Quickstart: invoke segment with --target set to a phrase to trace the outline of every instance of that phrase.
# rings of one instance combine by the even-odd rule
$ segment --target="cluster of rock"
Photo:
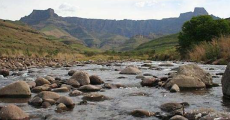
[[[91,93],[94,92],[103,91],[105,89],[126,88],[126,85],[105,83],[99,76],[95,75],[90,76],[87,72],[81,71],[70,70],[68,74],[70,78],[66,80],[63,80],[59,78],[55,78],[51,76],[39,77],[34,81],[24,82],[26,81],[17,81],[6,86],[0,89],[0,97],[16,97],[20,98],[25,97],[31,97],[31,92],[37,94],[29,100],[28,104],[40,108],[48,108],[56,105],[56,112],[60,112],[72,110],[77,104],[70,98],[76,96],[83,95],[82,100],[79,105],[87,104],[87,101],[96,102],[112,99],[99,93]],[[128,66],[124,69],[120,71],[120,74],[137,75],[136,78],[142,79],[141,84],[144,88],[144,86],[151,87],[163,87],[167,89],[171,92],[178,92],[182,90],[202,88],[208,88],[213,86],[212,76],[198,66],[194,64],[187,64],[179,67],[176,73],[169,74],[169,77],[163,77],[159,78],[150,74],[144,74],[144,76],[141,76],[141,70],[134,66]],[[135,110],[129,113],[135,117],[157,117],[161,119],[174,120],[187,120],[200,118],[208,118],[206,117],[214,118],[219,115],[224,115],[213,110],[207,109],[198,110],[189,112],[185,112],[185,108],[189,106],[189,104],[185,102],[183,103],[166,103],[161,105],[160,108],[166,114],[162,114],[162,112],[153,112],[140,109]],[[29,118],[28,114],[15,105],[10,104],[1,108],[0,109],[0,119],[10,119],[19,120]],[[223,93],[226,98],[230,96],[229,84],[230,76],[230,64],[229,64],[224,74],[222,79]],[[57,94],[62,92],[68,92],[70,97],[64,96]],[[0,73],[5,76],[9,75],[4,68]],[[206,116],[212,114],[216,115],[212,117]],[[172,66],[169,64],[164,64],[163,66]]]
[[[66,80],[63,80],[49,76],[44,77],[39,77],[34,81],[24,82],[26,81],[17,81],[4,87],[0,89],[0,97],[9,97],[13,98],[17,97],[18,98],[31,97],[31,92],[36,93],[37,93],[37,95],[30,99],[28,103],[29,104],[35,107],[41,108],[47,108],[53,105],[56,105],[56,112],[61,112],[71,110],[74,108],[75,104],[70,97],[82,95],[83,95],[82,101],[93,101],[97,102],[100,101],[109,100],[110,98],[106,96],[96,93],[87,93],[90,92],[96,92],[101,90],[102,89],[101,84],[105,83],[104,82],[100,77],[95,75],[89,76],[87,72],[81,71],[69,71],[68,75],[72,75],[70,79]],[[26,114],[21,114],[24,113],[21,109],[14,105],[15,106],[11,105],[8,107],[6,107],[8,111],[7,115],[4,111],[3,113],[5,114],[0,114],[0,118],[2,118],[13,119],[18,120],[22,118],[27,118]],[[69,92],[69,97],[59,95],[60,92]],[[14,109],[10,109],[13,107],[11,106],[19,108],[19,112],[14,112]],[[82,105],[82,102],[78,103]],[[5,108],[1,110],[5,110]]]
[[[160,119],[167,120],[206,120],[223,119],[229,119],[229,114],[221,112],[215,111],[214,109],[206,108],[202,108],[189,111],[184,110],[188,107],[189,107],[189,103],[185,102],[181,103],[171,102],[173,103],[165,103],[159,106],[159,107],[161,110],[161,112],[153,112],[141,109],[134,110],[129,114],[135,117],[142,117],[140,118],[152,117],[152,116],[156,117]]]
[[[70,62],[68,63],[62,60],[46,58],[33,58],[17,57],[1,57],[0,60],[0,71],[1,69],[16,70],[23,70],[28,68],[37,67],[43,67],[47,66],[52,67],[69,66],[74,65],[72,64],[76,64],[76,62]]]
[[[203,88],[207,88],[212,87],[216,84],[213,83],[211,74],[210,74],[195,64],[187,64],[189,65],[185,65],[181,66],[178,68],[176,73],[173,73],[169,74],[169,77],[166,77],[158,78],[155,76],[151,78],[143,78],[141,84],[142,86],[155,87],[163,87],[170,90],[172,92],[178,92],[181,90],[185,90]]]

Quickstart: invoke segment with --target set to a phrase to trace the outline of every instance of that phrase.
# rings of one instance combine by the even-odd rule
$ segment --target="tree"
[[[230,22],[227,20],[222,19],[216,20],[214,20],[211,16],[207,15],[202,16],[194,17],[189,21],[185,22],[179,35],[179,51],[183,57],[184,57],[189,50],[191,50],[194,45],[198,44],[203,41],[208,41],[206,42],[212,41],[213,38],[218,38],[222,35],[226,35],[230,34]]]

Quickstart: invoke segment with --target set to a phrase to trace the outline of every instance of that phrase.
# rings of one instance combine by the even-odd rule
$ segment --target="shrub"
[[[203,42],[200,44],[195,46],[189,53],[189,58],[194,61],[213,61],[222,59],[222,61],[229,60],[230,60],[230,36],[224,37],[223,35],[222,37],[214,39],[213,40],[212,42]]]
[[[194,17],[189,21],[185,23],[184,24],[182,28],[182,32],[180,32],[179,37],[179,51],[184,58],[186,54],[189,50],[190,50],[196,45],[204,41],[208,42],[215,38],[219,38],[221,35],[225,35],[223,36],[230,34],[230,22],[227,20],[219,19],[221,20],[214,20],[211,16],[207,15],[203,16]]]

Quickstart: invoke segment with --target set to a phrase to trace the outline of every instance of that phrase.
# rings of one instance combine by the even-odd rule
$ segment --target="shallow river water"
[[[39,108],[35,108],[29,105],[26,100],[22,100],[18,99],[10,100],[0,99],[0,106],[8,104],[10,102],[15,103],[21,107],[24,111],[28,113],[32,116],[37,116],[32,119],[38,120],[47,115],[52,115],[60,119],[75,120],[119,120],[123,119],[125,120],[142,119],[140,118],[135,118],[128,113],[136,109],[141,109],[148,110],[154,112],[160,112],[159,106],[164,103],[171,102],[187,102],[191,105],[184,110],[188,111],[193,109],[202,108],[212,108],[216,110],[221,111],[230,112],[230,101],[223,100],[221,87],[215,87],[210,89],[202,90],[196,90],[184,92],[175,93],[171,93],[163,88],[145,87],[140,86],[141,79],[136,79],[136,75],[123,75],[119,74],[119,71],[115,71],[115,69],[122,69],[129,65],[133,65],[137,66],[141,68],[142,74],[149,73],[153,75],[158,77],[162,77],[166,76],[170,72],[174,72],[173,69],[183,64],[189,64],[179,62],[171,64],[175,65],[170,67],[162,66],[158,65],[165,62],[157,62],[153,61],[151,64],[159,68],[163,68],[160,70],[154,70],[141,67],[144,63],[145,62],[132,62],[118,63],[122,66],[107,66],[92,64],[87,64],[84,66],[75,66],[68,68],[52,68],[48,67],[39,69],[40,68],[33,68],[28,70],[36,71],[32,73],[28,73],[28,71],[20,71],[24,73],[24,74],[20,76],[11,76],[6,78],[0,77],[0,88],[16,80],[34,80],[39,76],[43,77],[48,75],[52,75],[59,78],[66,79],[71,78],[67,74],[69,70],[83,70],[89,73],[89,75],[97,75],[103,79],[105,83],[117,83],[129,86],[128,88],[114,89],[106,89],[100,92],[99,93],[112,98],[112,99],[101,102],[90,102],[86,105],[76,105],[72,111],[68,111],[63,113],[56,113],[55,110],[56,106],[47,109]],[[206,70],[214,76],[218,73],[223,73],[226,67],[225,65],[205,65],[199,64],[199,66]],[[213,78],[213,81],[221,86],[221,76],[217,76],[217,77]],[[75,103],[80,103],[82,96],[78,96],[76,97],[71,97]],[[137,93],[142,92],[148,94],[147,96],[137,96],[131,94]],[[144,118],[149,120],[158,119],[154,117]],[[58,93],[61,95],[68,96],[68,93]],[[122,76],[126,78],[121,79],[117,78]]]

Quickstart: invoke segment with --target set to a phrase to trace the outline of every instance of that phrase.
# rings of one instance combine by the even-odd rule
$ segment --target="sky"
[[[230,9],[229,11],[230,1],[228,0],[0,0],[0,19],[19,20],[20,18],[30,14],[34,9],[40,10],[44,10],[49,8],[53,8],[58,15],[63,17],[70,16],[86,18],[107,19],[115,19],[119,20],[126,19],[140,20],[153,19],[159,19],[173,17],[178,17],[182,13],[186,12],[193,11],[195,7],[204,7],[209,13],[217,16],[222,18],[226,18],[230,17]]]

